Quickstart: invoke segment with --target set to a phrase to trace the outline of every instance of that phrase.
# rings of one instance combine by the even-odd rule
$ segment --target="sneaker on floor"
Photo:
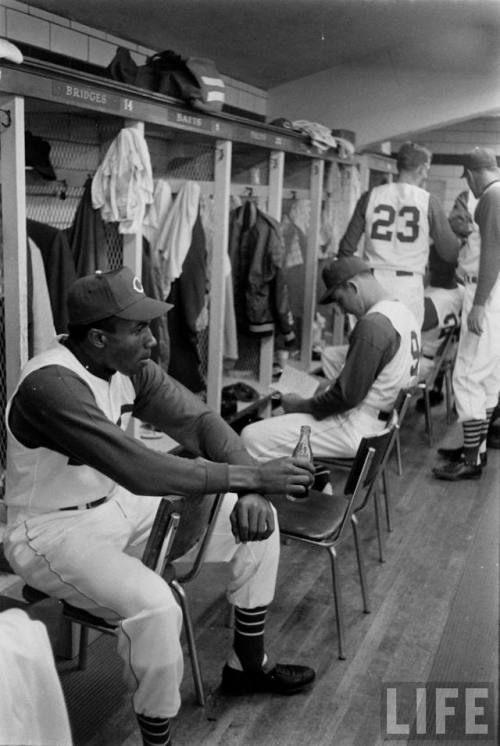
[[[461,461],[457,463],[449,463],[442,467],[433,468],[432,473],[438,479],[449,481],[458,481],[472,479],[479,479],[482,474],[482,466],[473,466],[465,464],[465,462]]]
[[[227,695],[236,696],[262,692],[270,692],[279,694],[292,695],[302,691],[314,681],[315,673],[313,669],[307,666],[284,664],[277,664],[269,670],[262,669],[254,673],[236,670],[226,664],[223,669],[221,687],[222,692]]]

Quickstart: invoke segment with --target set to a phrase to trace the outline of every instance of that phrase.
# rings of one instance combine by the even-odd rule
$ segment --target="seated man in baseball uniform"
[[[368,265],[356,255],[335,260],[322,271],[326,290],[319,303],[337,303],[344,312],[353,314],[358,320],[350,335],[345,361],[337,377],[324,383],[311,398],[303,398],[295,394],[287,394],[282,397],[283,414],[248,425],[241,434],[248,451],[258,460],[290,454],[295,446],[301,425],[311,426],[311,444],[314,455],[318,457],[351,457],[355,455],[362,437],[374,435],[383,429],[400,390],[415,383],[420,355],[420,329],[411,311],[401,302],[393,299],[373,276]]]
[[[74,283],[68,295],[69,335],[57,338],[51,347],[28,362],[8,407],[7,505],[8,521],[4,542],[5,554],[14,571],[33,587],[118,624],[118,646],[133,693],[132,700],[145,744],[170,744],[170,719],[179,711],[183,663],[179,635],[182,614],[167,583],[140,561],[161,497],[170,494],[191,497],[227,491],[209,553],[211,560],[232,560],[228,596],[235,609],[234,646],[223,672],[222,689],[229,694],[257,691],[293,694],[313,682],[314,670],[304,666],[269,664],[264,646],[265,613],[273,597],[279,554],[279,536],[274,509],[264,495],[276,492],[302,493],[313,482],[312,467],[303,460],[287,458],[256,465],[235,433],[218,415],[150,360],[155,341],[148,322],[168,311],[169,305],[147,297],[138,278],[128,268],[82,277]],[[131,415],[160,429],[199,457],[190,459],[150,450],[126,432]]]

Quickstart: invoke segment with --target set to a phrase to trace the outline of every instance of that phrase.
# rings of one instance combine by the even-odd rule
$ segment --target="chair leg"
[[[431,411],[429,391],[426,386],[423,391],[424,395],[425,421],[426,425],[426,429],[428,437],[429,445],[431,448],[433,445],[433,427]]]
[[[351,522],[355,546],[358,568],[361,589],[364,613],[370,613],[370,606],[366,580],[366,575],[363,556],[362,555],[362,550],[358,528],[358,521],[356,515],[351,515]]]
[[[387,474],[387,470],[385,466],[382,472],[382,476],[384,492],[384,498],[387,530],[390,532],[392,531],[391,509],[391,500],[389,479]]]
[[[395,443],[395,449],[397,465],[397,470],[398,476],[402,476],[403,472],[402,462],[401,447],[400,436],[400,432],[398,428],[396,432]]]
[[[78,670],[85,670],[87,666],[88,651],[89,627],[79,624],[80,634],[79,642],[78,663]]]
[[[196,693],[198,702],[201,706],[205,706],[205,697],[203,684],[196,646],[194,633],[187,598],[183,588],[178,581],[172,580],[170,584],[178,597],[182,609],[184,625],[191,661],[192,670]]]
[[[379,552],[379,560],[382,564],[384,561],[383,544],[382,533],[380,523],[380,513],[378,497],[378,490],[374,488],[373,495],[373,500],[374,506],[377,537]]]
[[[342,607],[342,603],[340,585],[338,575],[336,550],[332,547],[327,547],[330,556],[332,576],[334,601],[335,607],[337,632],[338,638],[338,659],[345,660],[344,645],[344,625]]]
[[[452,399],[453,395],[452,382],[452,367],[450,363],[446,368],[445,375],[445,387],[446,409],[446,421],[448,425],[452,424]]]

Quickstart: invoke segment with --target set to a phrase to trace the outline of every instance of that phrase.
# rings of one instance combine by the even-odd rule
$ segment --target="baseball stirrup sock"
[[[470,420],[462,423],[464,438],[464,460],[467,465],[472,466],[478,465],[480,463],[479,456],[479,451],[481,440],[482,432],[485,422],[484,420]]]
[[[488,432],[491,422],[493,414],[495,407],[486,409],[486,419],[483,423],[483,426],[481,434],[480,452],[486,451],[486,443]]]
[[[233,648],[244,670],[249,671],[259,671],[262,667],[264,656],[264,632],[267,610],[267,606],[250,609],[242,609],[235,606],[235,624]]]
[[[171,746],[172,742],[171,739],[170,722],[169,718],[157,718],[136,714],[136,717],[140,728],[143,741],[143,746]]]

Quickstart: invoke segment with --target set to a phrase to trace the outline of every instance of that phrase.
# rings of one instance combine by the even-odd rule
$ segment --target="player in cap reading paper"
[[[191,496],[227,491],[210,550],[210,559],[232,560],[228,597],[235,608],[234,648],[223,672],[223,690],[228,693],[263,691],[293,694],[312,682],[315,673],[309,667],[266,664],[263,633],[266,610],[273,597],[279,554],[279,537],[274,510],[264,494],[278,492],[302,493],[312,482],[312,468],[301,459],[284,459],[256,465],[233,430],[198,398],[161,370],[150,358],[155,343],[148,322],[169,310],[165,303],[146,297],[139,279],[126,267],[109,273],[99,273],[78,279],[68,293],[69,335],[57,338],[50,348],[28,362],[8,406],[7,529],[4,541],[6,556],[17,574],[33,587],[118,624],[118,646],[133,693],[132,700],[145,744],[170,745],[170,718],[178,713],[183,665],[179,636],[181,613],[168,584],[140,561],[161,496],[169,494]],[[153,451],[125,432],[131,415],[158,428],[199,457],[190,459]]]
[[[345,361],[338,375],[324,385],[311,398],[303,398],[295,394],[282,395],[282,406],[285,413],[247,426],[240,434],[250,454],[259,459],[281,456],[292,453],[301,425],[310,425],[312,451],[316,457],[350,457],[355,455],[362,437],[374,435],[383,429],[400,390],[413,382],[417,373],[420,353],[420,330],[412,312],[401,302],[393,299],[373,276],[368,265],[357,256],[339,258],[323,269],[323,279],[327,289],[319,303],[336,302],[342,310],[357,317],[357,322],[350,336]],[[330,361],[323,359],[323,372],[331,371]]]

